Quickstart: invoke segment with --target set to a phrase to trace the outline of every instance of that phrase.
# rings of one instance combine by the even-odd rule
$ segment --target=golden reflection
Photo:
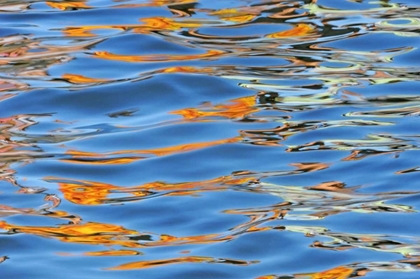
[[[168,5],[178,5],[192,3],[197,3],[197,1],[193,0],[149,0],[147,4],[148,4],[159,7],[161,6]]]
[[[153,268],[161,266],[176,264],[195,263],[217,263],[238,265],[242,265],[247,266],[253,263],[257,263],[258,262],[227,259],[215,258],[211,257],[193,256],[186,257],[182,257],[167,259],[156,260],[140,261],[132,262],[113,267],[106,269],[109,270],[129,270],[138,269]]]
[[[210,15],[214,15],[219,17],[220,19],[233,22],[240,23],[247,22],[253,20],[255,17],[261,13],[257,10],[251,11],[250,7],[248,10],[231,8],[229,9],[222,9],[209,13]]]
[[[44,178],[48,181],[53,182],[57,181],[60,190],[63,194],[65,199],[73,203],[84,205],[94,205],[108,203],[113,200],[110,196],[116,193],[126,193],[127,196],[119,199],[115,199],[114,202],[133,201],[161,193],[165,195],[192,195],[207,191],[218,191],[225,190],[232,186],[239,185],[245,185],[256,180],[256,176],[251,176],[239,177],[230,175],[228,176],[223,176],[208,180],[194,182],[174,183],[167,183],[158,181],[144,184],[139,186],[125,187],[104,183],[92,181],[78,180],[70,180],[61,178],[51,177]],[[132,198],[127,200],[130,196]]]
[[[234,239],[234,235],[222,234],[209,234],[189,236],[179,237],[174,236],[165,234],[162,234],[159,240],[143,244],[148,247],[171,246],[175,245],[196,244],[206,244],[222,242]]]
[[[289,30],[274,33],[266,35],[266,37],[271,38],[282,38],[299,37],[308,35],[316,33],[315,32],[314,26],[313,28],[312,25],[308,24],[300,23],[302,24],[298,24],[293,28]]]
[[[209,15],[216,16],[222,20],[229,21],[236,23],[242,23],[249,22],[259,17],[262,13],[266,13],[268,18],[277,18],[288,19],[297,17],[301,17],[307,14],[307,12],[297,12],[298,6],[291,6],[286,3],[275,1],[268,2],[261,5],[252,5],[236,7],[228,8],[224,8],[208,12],[209,11],[204,9],[200,9],[197,11],[205,12]]]
[[[135,29],[132,31],[136,32],[136,31],[141,33],[148,29],[152,30],[156,30],[171,31],[178,30],[184,28],[197,28],[201,26],[202,24],[199,20],[193,21],[194,20],[189,20],[177,21],[170,18],[160,17],[155,17],[151,18],[142,18],[141,21],[145,23],[144,24],[143,26]]]
[[[98,51],[94,53],[94,57],[102,59],[118,61],[123,62],[148,62],[171,61],[178,61],[191,60],[202,59],[220,56],[226,52],[218,50],[208,50],[205,54],[189,55],[167,55],[163,54],[147,55],[119,55],[104,51]]]
[[[60,225],[56,227],[38,226],[22,226],[10,224],[5,221],[0,221],[0,228],[18,233],[30,234],[50,238],[54,238],[63,242],[82,244],[103,245],[119,245],[124,247],[137,248],[142,247],[140,244],[133,240],[129,240],[129,236],[140,235],[136,230],[128,230],[121,226],[110,224],[106,224],[93,222],[89,222],[85,224],[76,224]]]
[[[346,265],[338,266],[325,271],[309,273],[299,273],[293,274],[293,279],[343,279],[358,278],[366,276],[370,272],[381,272],[381,275],[384,272],[418,272],[419,268],[419,257],[408,258],[403,260],[391,261],[386,261],[376,262],[372,261],[368,262],[358,262]],[[289,276],[266,275],[255,278],[256,279],[268,279],[289,278]],[[382,275],[384,278],[388,276]]]
[[[311,279],[347,279],[353,273],[354,269],[344,266],[339,266],[329,270],[313,273],[300,274],[296,274],[295,277],[296,279],[301,278],[305,278],[309,277]]]
[[[103,30],[110,30],[131,31],[135,33],[146,34],[155,31],[173,31],[178,30],[184,28],[196,28],[201,26],[203,24],[199,21],[195,21],[189,20],[177,21],[170,18],[160,17],[153,17],[151,18],[142,18],[140,24],[111,25],[97,25],[75,26],[69,26],[62,29],[65,36],[74,37],[89,37],[96,36],[92,31]],[[118,55],[107,52],[97,52],[103,55],[108,59],[116,58],[117,57],[120,59],[128,59],[128,56],[137,61],[134,62],[146,61],[151,58],[147,56],[143,58],[143,61],[141,56],[130,56]],[[182,56],[178,57],[181,58]],[[128,61],[133,62],[135,61]]]
[[[62,29],[62,33],[63,32],[65,36],[72,37],[91,37],[96,36],[92,31],[104,29],[119,30],[124,31],[128,30],[129,26],[120,26],[102,25],[98,25],[96,26],[90,26],[70,27],[66,27]]]
[[[158,156],[165,156],[198,150],[219,145],[239,142],[242,137],[235,137],[226,139],[204,142],[184,144],[168,147],[140,150],[126,150],[104,153],[87,152],[75,150],[69,150],[65,153],[71,157],[67,159],[61,159],[59,160],[72,163],[87,164],[124,164],[147,158],[142,156],[132,156],[130,155],[136,154]],[[131,157],[115,158],[107,158],[107,156],[114,156],[117,155],[129,155]]]
[[[207,180],[192,182],[170,183],[158,181],[147,183],[140,185],[127,187],[94,181],[82,180],[78,180],[56,177],[45,177],[46,181],[57,183],[65,199],[73,203],[84,205],[94,205],[106,203],[135,201],[149,196],[158,195],[194,195],[209,191],[221,191],[229,189],[236,186],[244,186],[244,191],[248,185],[257,185],[251,190],[256,191],[265,191],[263,187],[259,187],[258,184],[261,179],[268,177],[292,175],[323,170],[330,166],[325,163],[298,163],[290,164],[297,169],[286,171],[272,171],[256,173],[256,172],[245,171],[235,172],[229,175],[222,176]],[[119,198],[112,199],[112,194],[124,194],[127,196]],[[287,214],[281,209],[276,209],[277,214],[283,217]],[[333,183],[332,182],[326,182],[319,185],[328,185]],[[89,156],[91,154],[79,153],[79,155]],[[343,190],[343,192],[350,191],[351,188],[347,190]],[[318,190],[318,185],[313,188]],[[284,206],[284,204],[279,204],[279,206]]]
[[[199,73],[212,74],[216,73],[216,70],[212,68],[208,67],[209,68],[202,68],[187,66],[174,66],[176,67],[172,67],[166,68],[160,71],[162,73]]]
[[[71,83],[79,84],[94,83],[102,83],[110,81],[107,79],[96,78],[92,78],[77,74],[70,74],[66,73],[68,74],[63,74],[62,77],[64,79]]]
[[[90,6],[86,4],[86,0],[84,1],[69,1],[57,2],[47,1],[46,4],[51,7],[57,9],[64,11],[70,9],[86,9],[91,8]]]
[[[118,250],[110,249],[112,250],[97,251],[91,252],[87,252],[83,253],[83,255],[88,256],[131,256],[140,255],[143,253],[133,250],[124,250],[122,249]]]
[[[170,6],[167,8],[169,8],[174,5],[180,5],[185,4],[196,3],[196,1],[194,0],[151,0],[147,1],[143,2],[145,3],[127,4],[119,4],[115,6],[112,7],[115,8],[129,8],[148,7],[155,7]]]
[[[263,275],[265,276],[260,276],[254,279],[278,279],[278,276],[274,275]]]
[[[256,105],[255,96],[251,96],[243,97],[235,99],[230,100],[231,104],[222,104],[213,106],[209,104],[205,105],[201,109],[193,108],[187,108],[179,110],[173,111],[170,113],[180,115],[189,120],[200,118],[211,117],[219,117],[232,119],[243,118],[251,114],[260,110]]]
[[[263,275],[257,279],[295,278],[300,279],[347,279],[361,277],[372,271],[418,271],[420,266],[420,240],[414,236],[333,232],[329,227],[287,226],[297,222],[302,224],[321,219],[340,214],[395,213],[396,217],[417,211],[414,207],[394,203],[413,200],[420,192],[408,191],[368,193],[359,190],[362,186],[348,186],[343,169],[357,170],[357,160],[375,155],[418,149],[417,136],[372,135],[365,139],[320,139],[316,137],[333,134],[318,131],[332,126],[347,132],[347,127],[385,126],[384,122],[363,120],[369,118],[420,116],[418,97],[386,96],[372,98],[356,92],[359,87],[418,81],[417,67],[394,67],[391,59],[416,49],[411,46],[389,49],[357,51],[327,47],[338,40],[379,34],[415,36],[420,23],[411,15],[415,9],[409,9],[411,21],[401,25],[403,6],[386,0],[372,4],[382,8],[362,10],[340,10],[317,5],[318,0],[255,2],[230,3],[217,10],[206,9],[207,3],[199,3],[192,0],[158,0],[134,1],[116,0],[93,7],[95,1],[82,0],[60,1],[46,1],[48,6],[72,17],[70,10],[95,9],[94,13],[113,12],[118,8],[158,7],[134,13],[134,18],[120,18],[121,24],[112,24],[98,17],[97,25],[65,26],[67,21],[43,32],[36,16],[33,23],[4,27],[4,34],[26,29],[25,34],[0,38],[0,63],[4,78],[0,79],[0,102],[33,88],[61,90],[63,83],[68,87],[93,86],[117,80],[93,77],[102,70],[92,64],[92,71],[70,72],[64,69],[47,70],[53,65],[69,61],[77,56],[103,65],[110,72],[115,61],[137,63],[129,81],[140,82],[143,77],[169,73],[201,74],[249,82],[239,84],[241,90],[254,91],[257,95],[246,95],[217,104],[210,103],[169,112],[182,119],[162,123],[169,126],[197,121],[203,124],[216,118],[228,122],[243,121],[240,136],[207,141],[177,144],[169,143],[167,147],[130,150],[120,146],[103,153],[94,147],[85,151],[74,141],[73,150],[57,144],[55,130],[58,121],[45,123],[38,129],[28,129],[37,124],[36,115],[23,114],[0,118],[0,179],[16,186],[21,197],[33,199],[41,197],[48,203],[37,208],[22,208],[0,204],[0,216],[9,219],[0,222],[3,236],[22,233],[72,245],[103,245],[96,251],[82,252],[86,257],[117,257],[124,264],[112,263],[107,270],[129,270],[164,267],[170,269],[175,265],[218,263],[247,266],[257,262],[204,256],[171,255],[163,259],[156,253],[152,259],[140,257],[135,248],[154,248],[198,244],[199,248],[234,240],[250,233],[286,231],[317,238],[307,249],[329,253],[347,251],[354,248],[383,253],[395,253],[404,259],[391,262],[341,263],[327,270],[305,273],[298,268],[292,276]],[[56,160],[89,166],[73,166],[64,177],[47,177],[48,182],[56,183],[60,192],[72,207],[83,210],[90,206],[118,204],[165,196],[197,196],[208,192],[221,191],[240,191],[249,197],[266,196],[251,206],[244,198],[238,210],[228,203],[221,214],[239,214],[228,220],[242,220],[221,231],[194,235],[188,233],[189,228],[175,237],[173,230],[160,231],[159,222],[149,228],[160,233],[143,233],[123,227],[121,222],[111,220],[107,223],[83,222],[82,217],[58,208],[70,205],[62,202],[59,195],[45,194],[46,188],[21,186],[17,181],[17,163],[30,162],[50,155],[47,165]],[[112,165],[128,164],[153,157],[175,155],[228,144],[247,143],[279,147],[283,141],[297,146],[289,146],[279,164],[290,163],[293,158],[316,158],[288,152],[321,151],[346,152],[340,163],[334,154],[330,162],[292,162],[287,170],[268,171],[263,158],[256,158],[255,165],[261,172],[244,170],[204,180],[175,183],[157,181],[131,186],[124,186],[84,179],[83,172],[90,167],[112,169]],[[197,54],[150,54],[153,49],[137,51],[131,56],[117,41],[134,35],[138,37],[154,36],[155,42],[192,50]],[[4,4],[0,10],[14,13],[27,10],[29,16],[47,8],[31,0],[24,4]],[[337,119],[359,116],[357,120],[288,121],[337,112],[338,105],[343,110],[352,109]],[[110,110],[117,113],[103,113],[103,117],[131,116],[136,117],[128,102]],[[11,224],[11,220],[42,219],[58,225],[31,226]],[[263,32],[255,36],[228,36],[241,28]],[[132,122],[121,118],[105,119],[101,123],[118,122],[118,127],[128,127]],[[291,29],[273,33],[261,29],[288,23]],[[52,96],[59,99],[58,94],[48,92],[40,97],[36,109]],[[409,165],[395,174],[419,172],[419,166]],[[140,18],[150,11],[173,16]],[[222,61],[225,65],[206,64],[207,59],[230,58]],[[374,26],[359,22],[360,14],[376,22]],[[273,127],[261,127],[244,121],[273,123]],[[282,182],[301,181],[302,185],[273,184],[273,180]],[[75,169],[83,169],[79,180],[71,177]],[[266,60],[283,63],[288,65],[277,66],[264,64]],[[80,135],[85,138],[94,146],[95,137]],[[183,252],[165,248],[149,250],[164,250],[169,253]],[[57,168],[47,168],[51,175],[57,175]],[[153,62],[174,62],[163,67]],[[194,212],[185,212],[189,218],[197,217]],[[124,33],[128,36],[112,36],[108,33]],[[350,0],[352,6],[366,1]],[[65,148],[65,154],[56,153],[58,148]],[[33,168],[21,172],[33,175]],[[221,32],[211,35],[199,35],[206,32]],[[103,49],[93,47],[101,41]],[[9,257],[1,256],[0,264]],[[44,162],[37,163],[35,167],[44,166]],[[291,135],[299,135],[295,142]],[[147,70],[141,67],[147,61]],[[57,113],[67,113],[58,108]],[[344,89],[353,87],[355,92]],[[127,262],[121,256],[131,259]]]

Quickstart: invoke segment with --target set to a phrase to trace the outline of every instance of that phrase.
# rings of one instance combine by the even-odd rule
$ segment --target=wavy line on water
[[[393,273],[398,272],[418,272],[420,259],[419,257],[414,257],[401,260],[393,261],[382,261],[360,262],[353,263],[346,265],[337,266],[327,270],[315,272],[307,273],[296,273],[292,275],[275,275],[273,274],[260,276],[254,279],[276,279],[280,278],[295,279],[302,279],[306,278],[321,279],[329,278],[340,279],[363,277],[369,273],[374,272],[374,273],[381,272],[389,272]]]
[[[194,196],[206,192],[232,190],[243,191],[255,191],[259,189],[252,186],[257,184],[260,180],[268,177],[287,176],[319,171],[329,168],[329,163],[305,162],[290,164],[295,169],[289,170],[267,171],[263,172],[241,171],[234,172],[228,175],[222,176],[207,180],[178,183],[172,183],[161,181],[156,181],[136,186],[121,186],[95,181],[78,180],[58,177],[46,177],[44,180],[51,183],[57,183],[60,191],[63,193],[64,198],[73,203],[81,205],[94,205],[120,203],[139,201],[145,199],[166,196]],[[23,187],[16,183],[15,183],[15,186]],[[114,199],[113,195],[119,196]]]
[[[246,266],[253,264],[259,263],[259,261],[246,261],[233,259],[221,258],[208,257],[198,256],[188,256],[186,257],[181,257],[169,259],[150,260],[146,261],[140,261],[130,262],[116,266],[104,269],[107,270],[130,270],[151,268],[155,268],[161,266],[176,264],[206,263],[215,264],[226,264]]]

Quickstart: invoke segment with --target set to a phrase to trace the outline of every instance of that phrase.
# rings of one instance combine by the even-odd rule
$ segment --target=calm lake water
[[[82,278],[211,279],[273,279],[420,278],[420,152],[420,18],[420,3],[416,0],[287,0],[271,1],[249,0],[212,1],[176,0],[103,0],[59,1],[5,0],[0,8],[0,277],[16,279]]]

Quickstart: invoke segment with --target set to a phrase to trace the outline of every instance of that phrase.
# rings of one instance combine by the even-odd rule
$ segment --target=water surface
[[[365,1],[361,0],[291,0],[275,1],[243,0],[221,1],[168,0],[18,1],[11,0],[0,3],[0,273],[3,278],[149,278],[153,279],[184,278],[278,279],[419,278],[420,255],[419,200],[420,96],[419,87],[420,5],[414,0]]]

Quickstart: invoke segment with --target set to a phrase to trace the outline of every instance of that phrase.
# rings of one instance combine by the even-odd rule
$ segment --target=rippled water
[[[419,66],[420,58],[420,3],[416,0],[367,1],[363,0],[301,0],[265,1],[123,0],[57,1],[7,0],[0,3],[0,270],[1,278],[148,278],[275,279],[420,278],[419,175],[420,124]]]

